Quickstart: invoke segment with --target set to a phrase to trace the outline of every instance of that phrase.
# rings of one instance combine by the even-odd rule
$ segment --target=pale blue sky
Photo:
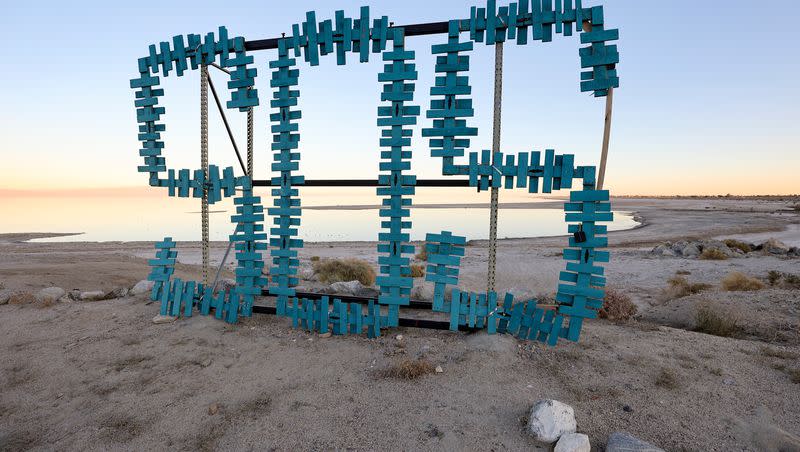
[[[607,187],[624,194],[759,193],[798,193],[800,114],[798,2],[784,0],[711,2],[681,1],[585,0],[584,6],[604,4],[607,27],[620,28],[620,87],[615,93],[615,109]],[[136,59],[147,54],[147,46],[180,34],[215,32],[220,24],[227,26],[230,34],[252,39],[276,37],[304,19],[306,11],[316,9],[318,21],[332,17],[337,8],[355,17],[361,4],[370,4],[372,17],[386,15],[397,24],[430,22],[469,17],[469,6],[483,3],[456,1],[352,1],[296,2],[243,1],[232,3],[202,1],[149,3],[135,2],[14,2],[0,7],[0,74],[0,109],[2,168],[1,188],[146,186],[147,177],[135,171],[139,162],[133,94],[127,81],[136,75]],[[578,38],[557,35],[553,42],[506,45],[502,148],[509,153],[551,147],[562,153],[575,153],[578,164],[597,164],[600,149],[604,101],[579,92]],[[379,103],[381,58],[374,53],[367,65],[351,57],[347,66],[336,66],[334,54],[322,58],[320,67],[301,66],[301,172],[308,177],[376,177],[378,158],[376,108]],[[163,84],[166,90],[167,162],[171,167],[199,167],[198,75],[195,71],[179,79],[172,74]],[[470,61],[476,116],[469,122],[481,131],[471,150],[483,149],[491,142],[492,48],[478,43]],[[256,114],[257,178],[269,176],[267,104],[270,94],[266,61],[276,56],[274,51],[255,52],[261,105]],[[407,48],[416,50],[419,75],[415,103],[427,109],[434,74],[430,45],[443,42],[444,36],[408,38]],[[211,161],[221,165],[235,165],[235,158],[212,105]],[[428,144],[416,130],[414,137],[413,172],[423,177],[437,177],[441,163],[429,157]],[[244,147],[244,114],[229,110],[240,145]],[[224,74],[214,72],[214,82],[227,99]],[[420,127],[431,123],[421,116]]]

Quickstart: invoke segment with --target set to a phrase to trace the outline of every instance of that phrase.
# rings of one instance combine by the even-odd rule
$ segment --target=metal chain
[[[502,92],[502,74],[503,52],[503,43],[499,42],[495,44],[495,67],[494,100],[493,136],[492,153],[492,165],[498,165],[503,162],[494,162],[495,154],[500,151],[501,114]],[[496,256],[497,228],[497,222],[499,203],[499,190],[496,186],[491,188],[490,211],[490,219],[488,261],[487,284],[487,293],[495,290]]]
[[[208,167],[208,67],[204,63],[201,68],[200,87],[200,98],[201,102],[200,106],[201,152],[201,167],[207,180],[209,176]],[[208,286],[209,250],[209,214],[208,193],[207,188],[204,184],[201,205],[202,227],[202,237],[201,241],[202,253],[202,278],[204,286]]]
[[[250,107],[247,112],[247,173],[252,181],[254,172],[253,164],[253,146],[254,142],[253,131],[254,111],[252,107]]]

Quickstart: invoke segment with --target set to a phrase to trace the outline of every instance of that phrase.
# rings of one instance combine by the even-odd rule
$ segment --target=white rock
[[[767,253],[774,254],[783,255],[789,253],[790,247],[780,241],[773,238],[772,238],[763,243],[762,247],[763,251]]]
[[[344,282],[335,282],[330,285],[331,290],[335,293],[344,294],[354,295],[364,289],[364,286],[357,280],[352,281]]]
[[[130,290],[129,293],[135,296],[146,294],[150,294],[154,285],[154,281],[142,280],[134,285]]]
[[[105,298],[105,292],[101,291],[85,291],[81,292],[80,299],[83,301],[94,301],[101,300]]]
[[[625,432],[613,432],[608,439],[606,448],[606,452],[664,452],[664,450],[654,445],[641,440]]]
[[[410,294],[411,299],[415,300],[428,301],[433,300],[434,294],[434,284],[426,281],[422,281],[419,285],[413,287]]]
[[[40,290],[35,296],[38,302],[53,303],[57,301],[66,294],[65,290],[59,287],[49,287]]]
[[[156,315],[151,321],[155,324],[160,324],[171,323],[177,320],[177,317],[166,315],[168,316]]]
[[[435,371],[437,373],[442,373],[444,372],[442,367],[440,366],[436,366]]]
[[[576,421],[574,415],[574,411],[572,407],[559,401],[547,399],[537,402],[531,409],[528,427],[528,432],[538,441],[545,443],[552,443],[558,440],[560,436],[566,433],[572,433],[576,432]]]
[[[403,335],[401,334],[397,334],[399,335],[395,335],[397,336],[395,337],[397,341],[402,341],[403,339]]]
[[[308,265],[301,265],[298,269],[298,275],[300,279],[305,280],[315,280],[315,272],[312,266]]]
[[[591,448],[588,435],[579,433],[564,433],[559,439],[554,448],[554,452],[590,452]]]

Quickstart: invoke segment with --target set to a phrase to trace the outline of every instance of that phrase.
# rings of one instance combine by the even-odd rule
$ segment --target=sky
[[[619,28],[620,88],[616,90],[606,186],[617,195],[800,194],[800,111],[798,1],[778,0],[769,2],[737,1],[722,2],[621,0],[585,1],[584,6],[604,5],[606,28]],[[372,17],[386,15],[397,24],[422,23],[469,17],[469,7],[481,3],[458,1],[311,1],[275,2],[242,0],[235,4],[197,0],[190,2],[164,2],[148,7],[142,2],[77,1],[69,2],[7,2],[0,7],[0,78],[0,170],[0,197],[15,194],[149,191],[146,174],[140,174],[133,91],[128,80],[137,76],[137,59],[147,54],[149,44],[171,39],[175,34],[204,34],[225,24],[231,36],[259,39],[277,37],[305,19],[305,11],[316,10],[318,20],[333,18],[336,8],[356,17],[360,5],[370,4]],[[552,43],[506,44],[504,62],[501,150],[512,153],[553,148],[558,153],[575,153],[577,165],[598,164],[603,130],[604,100],[579,91],[578,37],[555,36]],[[381,87],[376,78],[381,69],[380,56],[372,53],[369,63],[361,64],[350,54],[347,66],[337,66],[334,54],[323,57],[317,68],[300,63],[301,171],[308,178],[376,178],[379,154],[376,114]],[[173,168],[199,168],[199,73],[195,70],[180,78],[172,74],[164,80],[167,165]],[[477,43],[471,55],[471,79],[476,116],[467,122],[480,130],[470,150],[487,149],[491,142],[494,47]],[[269,60],[277,56],[275,51],[254,52],[261,105],[256,111],[256,179],[269,178]],[[416,50],[418,78],[414,103],[426,111],[434,75],[430,45],[444,42],[444,36],[409,37],[405,48]],[[427,179],[440,176],[441,166],[418,131],[432,124],[422,115],[414,132],[412,172]],[[238,165],[213,103],[210,108],[210,161],[220,166]],[[226,111],[241,149],[245,144],[245,113]],[[214,70],[211,75],[223,98],[229,98],[225,74]]]

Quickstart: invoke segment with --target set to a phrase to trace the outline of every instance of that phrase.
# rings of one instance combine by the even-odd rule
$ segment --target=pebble
[[[633,408],[628,405],[624,405],[623,407],[623,411],[628,412],[633,412]]]
[[[101,291],[86,291],[81,293],[80,298],[83,301],[96,301],[101,300],[105,298],[105,292]]]
[[[152,290],[154,283],[153,281],[141,280],[134,285],[130,290],[129,293],[136,296],[136,295],[149,294]]]
[[[212,403],[212,404],[208,406],[208,414],[210,415],[214,415],[218,413],[219,409],[219,407],[217,403]]]
[[[565,433],[560,437],[553,450],[553,452],[591,452],[591,447],[588,435],[579,433]]]
[[[151,321],[155,324],[160,324],[171,323],[177,320],[177,317],[166,315],[168,316],[156,315]]]
[[[665,452],[664,450],[654,445],[641,440],[625,432],[612,432],[608,439],[606,448],[606,452]]]
[[[440,366],[436,366],[435,371],[437,373],[443,373],[444,371],[442,367]]]
[[[403,336],[402,334],[398,334],[396,337],[396,340],[401,341],[403,340]]]
[[[320,339],[321,338],[327,338],[331,337],[332,333],[330,331],[325,333],[319,334]]]
[[[728,385],[735,385],[735,380],[731,378],[726,378],[723,380],[723,384]]]

